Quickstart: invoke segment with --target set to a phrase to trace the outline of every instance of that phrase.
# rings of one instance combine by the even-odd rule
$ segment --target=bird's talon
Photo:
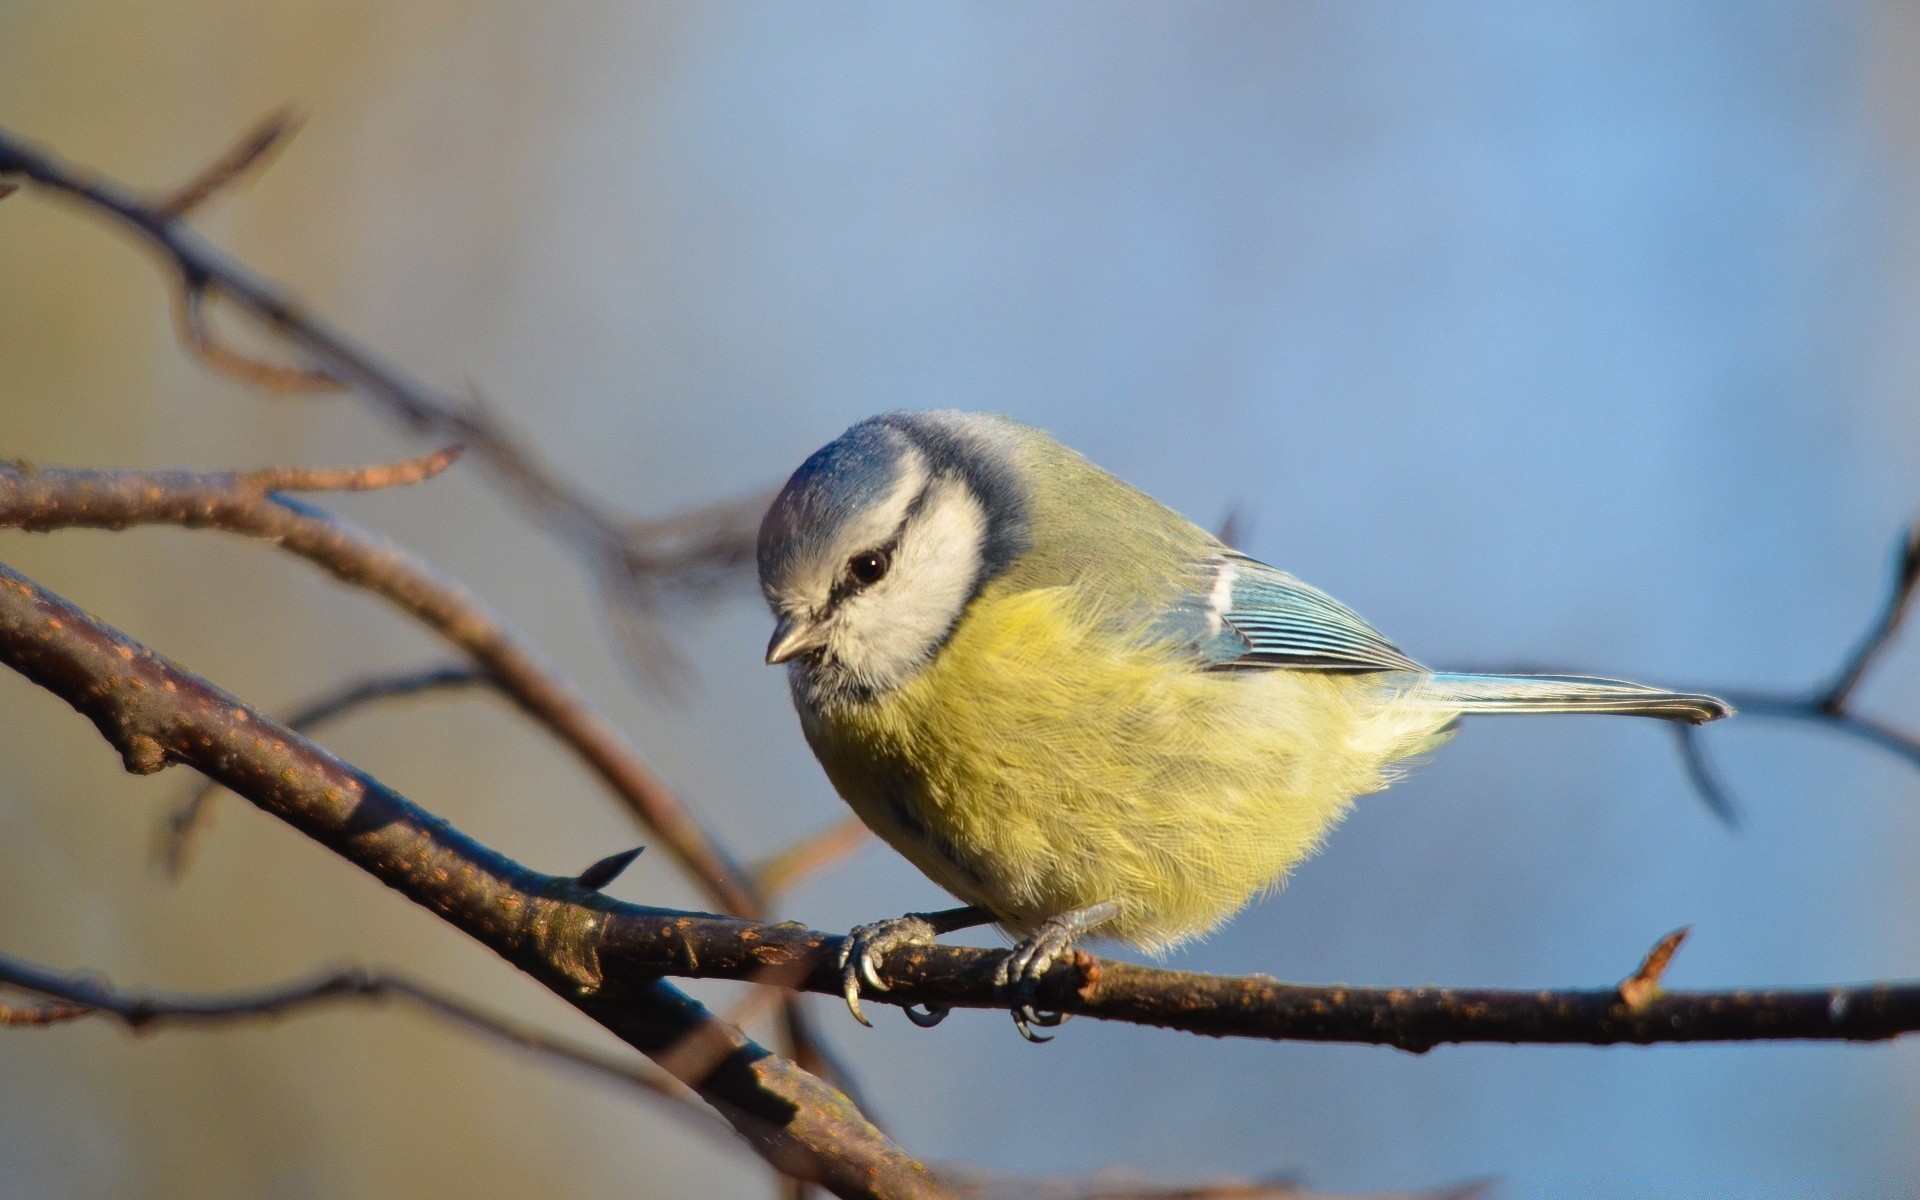
[[[1031,1027],[1027,1014],[1031,1011],[1027,1006],[1022,1006],[1013,1010],[1013,1019],[1017,1030],[1022,1037],[1032,1043],[1038,1044],[1053,1041],[1053,1036],[1036,1033]]]
[[[918,945],[933,944],[936,929],[925,919],[915,914],[903,917],[855,927],[841,945],[838,962],[842,977],[842,990],[850,1012],[863,1025],[872,1026],[861,1009],[860,998],[863,984],[877,993],[889,991],[891,987],[878,974],[886,955],[896,950]],[[940,1017],[925,1021],[910,1012],[916,1024],[929,1025],[937,1023]]]
[[[1034,1027],[1050,1028],[1060,1026],[1071,1015],[1063,1012],[1038,1010],[1036,1005],[1042,980],[1070,949],[1075,938],[1120,913],[1119,905],[1111,901],[1065,913],[1042,922],[1031,936],[1022,940],[997,965],[995,978],[1002,998],[1011,1002],[1012,1017],[1021,1036],[1035,1043],[1052,1039],[1034,1032]]]
[[[858,975],[850,971],[843,978],[843,994],[849,1010],[854,1019],[863,1025],[871,1028],[872,1024],[862,1011]]]
[[[912,1023],[921,1028],[930,1028],[941,1023],[952,1012],[949,1007],[928,1004],[922,1012],[910,1005],[903,1007],[902,1011]]]

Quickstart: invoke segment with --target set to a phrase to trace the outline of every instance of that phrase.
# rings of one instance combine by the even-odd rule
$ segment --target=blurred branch
[[[0,128],[0,176],[12,176],[106,216],[147,241],[178,271],[181,289],[178,322],[184,344],[213,368],[275,393],[354,388],[410,429],[462,442],[538,524],[573,548],[609,602],[623,640],[655,682],[667,687],[684,666],[659,628],[662,600],[673,591],[707,586],[751,562],[756,525],[768,498],[762,493],[659,521],[638,521],[613,513],[579,490],[475,399],[461,400],[420,383],[368,350],[297,301],[289,292],[202,239],[182,218],[211,196],[264,164],[297,125],[284,111],[269,118],[171,197],[156,200]],[[227,347],[212,330],[206,309],[214,299],[233,303],[314,365],[292,366],[260,362]]]
[[[95,976],[63,973],[0,952],[0,983],[52,998],[56,1002],[34,1006],[51,1019],[26,1021],[0,1019],[0,1024],[49,1024],[94,1016],[112,1016],[136,1032],[159,1026],[218,1024],[283,1017],[343,1001],[401,1001],[460,1028],[503,1044],[669,1101],[676,1115],[694,1118],[705,1130],[730,1130],[675,1077],[640,1060],[623,1060],[398,976],[351,967],[321,972],[300,980],[259,989],[209,994],[151,993],[122,990]]]
[[[1810,722],[1875,746],[1920,769],[1920,734],[1902,730],[1858,711],[1853,704],[1860,686],[1889,651],[1912,608],[1916,589],[1920,587],[1920,523],[1918,519],[1904,531],[1896,548],[1893,578],[1885,600],[1863,637],[1824,686],[1802,693],[1723,689],[1719,693],[1749,716]],[[1682,738],[1690,776],[1706,802],[1729,813],[1736,811],[1730,794],[1711,767],[1699,742]]]
[[[350,684],[309,703],[283,719],[290,729],[306,734],[343,715],[376,702],[440,691],[460,690],[487,683],[489,678],[475,666],[450,664],[397,675],[376,677]],[[186,868],[194,846],[209,817],[219,784],[203,778],[162,824],[156,847],[156,857],[169,877],[178,878]]]
[[[118,529],[145,523],[210,528],[266,540],[322,567],[345,582],[383,596],[463,650],[500,690],[564,743],[617,795],[716,903],[737,916],[759,916],[763,910],[749,875],[728,857],[610,723],[514,629],[475,596],[405,550],[341,518],[268,490],[291,481],[340,483],[347,473],[273,470],[253,473],[66,469],[0,464],[0,526],[40,531],[79,527]]]
[[[834,964],[842,939],[790,923],[776,925],[620,903],[565,878],[537,873],[486,848],[267,717],[163,660],[8,569],[0,568],[0,659],[86,714],[137,774],[185,762],[307,833],[491,947],[655,1059],[685,1036],[684,1021],[665,1043],[645,1011],[691,1005],[660,976],[761,980],[770,969],[794,967],[796,988],[837,995],[841,982]],[[1232,978],[1146,968],[1075,953],[1048,973],[1036,1002],[1050,1010],[1218,1036],[1379,1044],[1415,1051],[1457,1042],[1597,1044],[1798,1039],[1880,1040],[1920,1030],[1920,983],[1716,992],[1663,991],[1656,985],[1671,945],[1627,978],[1649,983],[1630,1003],[1619,987],[1563,991],[1287,985],[1262,976]],[[897,1165],[905,1160],[862,1120],[850,1134],[846,1099],[757,1048],[737,1050],[698,1087],[753,1080],[783,1096],[782,1145],[820,1146],[848,1136],[860,1152]],[[884,964],[882,1003],[1002,1009],[995,969],[1004,952],[956,945],[897,950]],[[712,1102],[739,1104],[739,1096],[703,1094]]]
[[[660,936],[688,918],[617,903],[566,878],[537,873],[483,846],[279,723],[163,659],[6,567],[0,567],[0,661],[68,702],[92,721],[133,773],[149,774],[177,762],[193,767],[334,851],[487,946],[656,1062],[690,1038],[720,1039],[730,1048],[708,1074],[685,1081],[775,1167],[849,1197],[938,1197],[952,1194],[869,1123],[843,1094],[731,1029],[624,951],[615,932],[638,919]],[[777,958],[740,974],[742,978],[791,959]]]
[[[112,471],[48,468],[0,463],[0,526],[40,531],[79,527],[118,529],[141,523],[212,529],[263,539],[314,563],[346,583],[381,595],[464,651],[493,685],[566,746],[615,794],[714,903],[733,915],[758,918],[767,912],[752,875],[734,861],[645,763],[617,729],[519,633],[471,593],[407,551],[337,516],[278,494],[269,489],[319,485],[331,489],[410,482],[428,475],[424,464],[446,465],[448,450],[406,464],[354,470],[314,471],[279,469],[252,472]],[[814,1034],[796,1003],[783,1014],[783,1031],[798,1062],[848,1091],[854,1086],[849,1075]]]
[[[304,123],[304,119],[289,107],[270,114],[218,158],[169,196],[154,203],[156,211],[170,218],[185,217],[202,206],[219,192],[238,185],[270,163],[273,154],[283,148]]]
[[[1478,1200],[1490,1192],[1494,1181],[1474,1181],[1434,1191],[1415,1193],[1399,1192],[1341,1196],[1315,1191],[1285,1179],[1258,1181],[1226,1179],[1185,1184],[1154,1181],[1124,1171],[1110,1170],[1088,1177],[1020,1177],[949,1167],[941,1169],[942,1177],[955,1186],[964,1200]]]
[[[1920,523],[1919,519],[1903,531],[1896,549],[1893,577],[1886,599],[1862,638],[1826,684],[1807,691],[1775,691],[1714,687],[1691,689],[1709,692],[1725,699],[1745,716],[1811,723],[1881,749],[1920,769],[1920,733],[1905,730],[1858,711],[1853,701],[1869,673],[1885,658],[1913,607],[1915,594],[1920,588]],[[1705,753],[1703,736],[1698,728],[1674,723],[1677,745],[1691,785],[1712,811],[1730,825],[1738,825],[1739,808],[1732,793]],[[1567,673],[1567,668],[1527,665],[1475,669],[1523,673]]]
[[[466,444],[489,474],[536,524],[571,547],[604,597],[613,628],[629,659],[661,690],[673,692],[689,669],[662,629],[664,600],[677,594],[705,595],[752,563],[758,522],[772,495],[759,493],[658,520],[635,520],[608,510],[580,490],[472,395],[465,402],[408,376],[301,304],[285,289],[203,239],[183,219],[209,198],[265,165],[299,126],[286,111],[272,115],[171,196],[155,201],[129,186],[74,164],[0,127],[0,198],[14,188],[9,175],[110,219],[147,242],[176,270],[180,285],[177,321],[184,344],[212,367],[274,392],[349,385],[407,427]],[[620,740],[566,685],[515,689],[536,680],[495,673],[503,690],[577,749],[725,909],[746,915],[758,914],[749,879],[720,852]],[[208,303],[223,298],[310,360],[318,369],[259,362],[226,347],[211,328]],[[813,1036],[799,1007],[788,1008],[785,1027],[801,1063],[851,1082]]]
[[[786,894],[806,878],[838,863],[869,840],[871,833],[858,817],[848,817],[755,865],[752,870],[761,895],[770,902]]]
[[[187,276],[180,287],[174,310],[177,334],[184,347],[205,366],[236,381],[276,395],[308,395],[344,392],[342,382],[328,372],[303,366],[269,362],[233,348],[214,328],[210,311],[217,296],[208,280]]]

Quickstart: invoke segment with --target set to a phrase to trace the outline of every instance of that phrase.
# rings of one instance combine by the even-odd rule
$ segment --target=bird
[[[1206,933],[1285,880],[1362,795],[1382,790],[1450,737],[1463,714],[1617,713],[1699,724],[1732,714],[1722,699],[1599,677],[1445,673],[1426,669],[1332,596],[1239,551],[1038,429],[1002,415],[934,409],[890,412],[863,420],[804,460],[766,510],[755,545],[759,583],[776,622],[765,661],[783,666],[803,734],[833,787],[864,823],[963,906],[858,925],[842,943],[838,962],[846,1004],[862,1024],[861,989],[887,990],[878,970],[888,954],[956,930],[993,923],[1016,941],[997,966],[996,982],[1025,1038],[1065,1017],[1038,1007],[1039,981],[1079,940],[1112,940],[1155,954]],[[937,1024],[946,1010],[905,1008],[917,1025]]]

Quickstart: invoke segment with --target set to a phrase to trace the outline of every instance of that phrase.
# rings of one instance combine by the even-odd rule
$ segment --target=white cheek
[[[850,522],[837,535],[833,547],[811,568],[788,580],[782,588],[769,594],[769,601],[776,612],[811,618],[825,610],[850,556],[885,543],[899,529],[908,509],[926,485],[928,473],[923,453],[910,446],[902,455],[898,477],[885,497]]]
[[[970,598],[979,571],[986,529],[986,517],[976,497],[959,481],[945,480],[935,483],[924,506],[904,531],[886,578],[867,591],[847,599],[834,622],[830,650],[841,666],[869,687],[883,689],[900,684],[938,647]]]

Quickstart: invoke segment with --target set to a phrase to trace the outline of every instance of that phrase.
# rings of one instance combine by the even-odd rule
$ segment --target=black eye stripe
[[[929,489],[924,487],[909,505],[899,524],[888,540],[879,546],[858,553],[852,557],[857,558],[870,554],[879,556],[883,562],[882,575],[890,568],[891,561],[903,537],[906,527],[923,506]],[[831,611],[848,597],[862,589],[867,584],[853,577],[843,563],[843,572],[832,587],[826,606],[827,611]],[[877,576],[872,582],[879,581]]]

